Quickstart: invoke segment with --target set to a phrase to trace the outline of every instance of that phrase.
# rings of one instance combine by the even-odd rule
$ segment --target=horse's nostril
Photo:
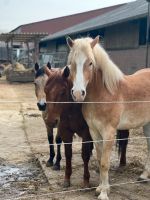
[[[85,91],[83,89],[81,92],[82,96],[85,96]]]
[[[40,111],[45,111],[46,109],[46,104],[45,102],[42,106],[40,103],[37,103],[37,105]]]
[[[71,94],[74,100],[76,100],[76,96],[74,95],[74,91],[75,90],[71,89]]]
[[[74,91],[72,88],[71,91],[72,96]]]

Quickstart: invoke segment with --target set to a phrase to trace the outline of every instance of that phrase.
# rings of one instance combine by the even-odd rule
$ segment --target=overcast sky
[[[82,12],[101,8],[119,4],[127,2],[136,1],[134,0],[0,0],[0,32],[7,32],[23,24],[34,22],[42,20],[55,18],[58,17]]]

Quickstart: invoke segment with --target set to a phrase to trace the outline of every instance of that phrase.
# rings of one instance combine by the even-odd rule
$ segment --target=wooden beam
[[[10,54],[11,58],[11,61],[12,65],[14,61],[13,58],[13,39],[11,39],[10,45],[11,43],[10,50],[11,56]]]
[[[29,44],[30,43],[26,42],[27,50],[28,62],[28,68],[29,66]]]
[[[34,59],[35,57],[34,62],[35,63],[39,61],[39,41],[40,43],[39,37],[37,40],[37,37],[34,41],[34,46],[35,52]]]
[[[7,53],[7,61],[11,60],[10,59],[9,54],[9,43],[7,41],[6,45]]]

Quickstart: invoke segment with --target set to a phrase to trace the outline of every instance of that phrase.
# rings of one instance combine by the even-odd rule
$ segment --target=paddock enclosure
[[[73,151],[73,171],[71,179],[71,187],[67,189],[63,189],[63,184],[65,164],[64,148],[62,144],[62,154],[61,171],[54,171],[50,168],[46,168],[46,162],[49,156],[49,149],[47,139],[47,135],[44,123],[41,114],[37,107],[33,83],[23,84],[16,83],[12,84],[8,83],[4,77],[0,81],[0,199],[4,200],[9,199],[19,199],[23,200],[34,199],[47,200],[45,199],[58,200],[63,199],[67,200],[86,199],[88,200],[97,199],[95,195],[95,188],[98,184],[99,178],[95,149],[93,152],[89,166],[91,178],[90,179],[90,184],[91,188],[84,189],[82,185],[83,168],[83,164],[81,156],[81,141],[77,136],[74,138]],[[144,137],[141,137],[142,128],[135,130],[130,130],[130,138],[127,150],[127,167],[118,168],[119,164],[119,159],[115,144],[113,150],[111,157],[110,182],[111,186],[111,191],[110,200],[149,200],[150,196],[150,183],[139,183],[137,180],[143,169],[146,156],[145,152],[147,151],[146,141]]]

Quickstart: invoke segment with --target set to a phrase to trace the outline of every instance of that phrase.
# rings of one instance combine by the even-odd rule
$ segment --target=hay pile
[[[6,79],[11,82],[33,82],[34,80],[34,74],[35,74],[33,69],[32,68],[28,69],[26,69],[24,65],[18,62],[14,63],[16,64],[10,66],[10,67],[7,68],[6,73]]]

